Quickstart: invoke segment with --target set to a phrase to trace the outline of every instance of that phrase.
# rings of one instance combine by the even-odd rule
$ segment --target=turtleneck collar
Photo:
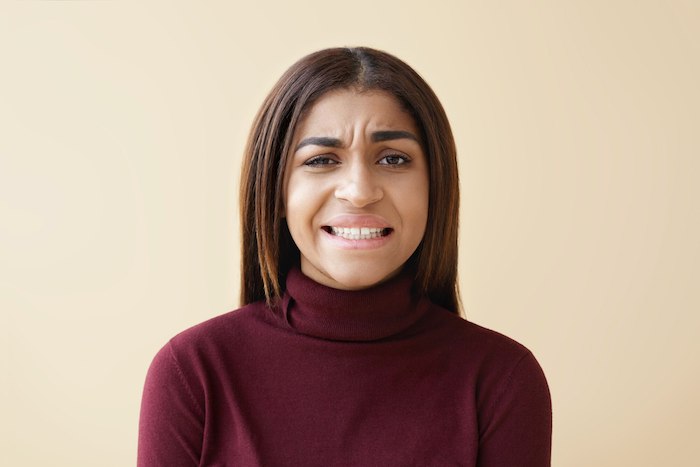
[[[419,320],[429,309],[430,303],[427,299],[417,296],[412,289],[413,281],[409,274],[403,273],[385,282],[367,289],[356,291],[339,290],[322,285],[305,276],[298,268],[292,268],[288,274],[286,282],[286,290],[281,304],[283,316],[288,325],[299,333],[330,340],[349,341],[373,341],[392,336],[406,329]]]

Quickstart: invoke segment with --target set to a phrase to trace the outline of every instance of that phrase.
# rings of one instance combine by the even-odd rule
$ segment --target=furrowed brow
[[[321,146],[325,147],[338,148],[342,147],[342,144],[340,140],[336,138],[326,137],[309,137],[302,140],[295,148],[295,152],[305,146],[312,145]]]
[[[371,137],[373,142],[380,142],[399,139],[410,139],[419,142],[418,138],[412,133],[407,131],[401,131],[397,130],[395,131],[379,131],[372,133]]]

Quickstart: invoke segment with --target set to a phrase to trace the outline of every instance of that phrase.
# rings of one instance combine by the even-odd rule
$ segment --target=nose
[[[373,174],[371,168],[364,163],[350,164],[341,176],[335,191],[336,198],[347,201],[354,207],[361,208],[376,202],[383,198],[383,190],[376,174]]]

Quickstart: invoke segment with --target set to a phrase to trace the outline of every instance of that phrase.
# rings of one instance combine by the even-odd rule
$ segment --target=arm
[[[528,351],[518,362],[511,372],[504,377],[496,394],[489,404],[480,411],[480,442],[477,466],[482,467],[547,467],[551,465],[551,451],[552,417],[550,394],[546,380],[541,368],[532,354]]]
[[[156,355],[149,369],[144,387],[139,424],[138,455],[137,466],[142,467],[166,466],[171,467],[199,466],[203,437],[204,411],[197,402],[179,367],[172,350],[171,344],[167,343]]]

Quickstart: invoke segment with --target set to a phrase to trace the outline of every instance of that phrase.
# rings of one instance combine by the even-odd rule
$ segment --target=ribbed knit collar
[[[427,299],[419,297],[412,291],[413,279],[407,274],[401,274],[379,285],[358,291],[344,291],[322,285],[305,276],[299,269],[293,268],[287,276],[285,292],[282,303],[282,314],[288,325],[299,333],[331,340],[350,341],[366,341],[377,340],[394,335],[408,328],[422,317],[429,310],[430,303]]]

